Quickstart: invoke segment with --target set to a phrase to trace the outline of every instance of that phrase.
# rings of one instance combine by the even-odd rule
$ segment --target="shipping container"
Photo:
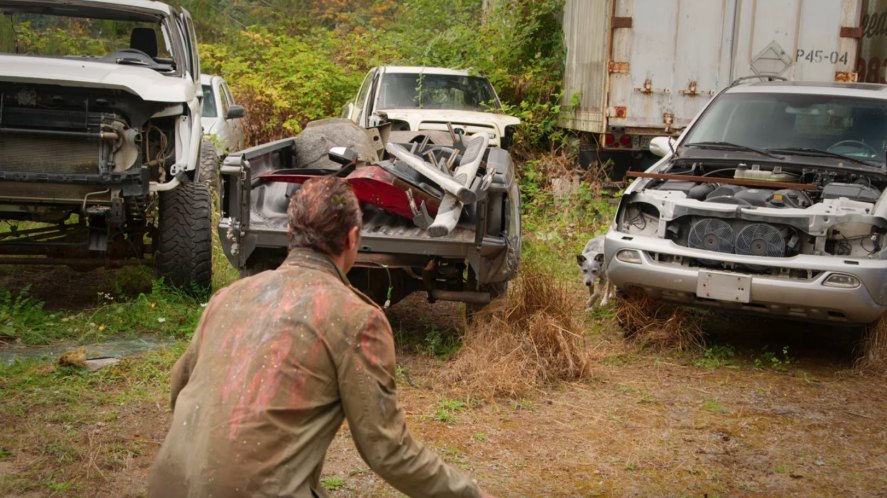
[[[685,127],[712,96],[739,78],[753,76],[770,76],[809,81],[854,81],[857,76],[857,52],[862,34],[863,0],[566,0],[563,24],[566,49],[564,88],[560,126],[582,132],[596,154],[612,158],[623,172],[626,163],[643,162],[642,156],[653,136],[675,133]],[[887,14],[882,29],[887,35]]]

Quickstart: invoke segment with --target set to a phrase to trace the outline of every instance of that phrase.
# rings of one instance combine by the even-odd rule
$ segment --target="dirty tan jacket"
[[[325,495],[319,481],[325,454],[343,419],[347,419],[357,450],[370,467],[399,491],[412,496],[479,496],[479,488],[466,475],[441,461],[437,455],[412,438],[405,425],[403,412],[397,406],[394,374],[395,354],[391,329],[382,311],[349,285],[347,279],[328,257],[309,250],[295,249],[279,269],[243,279],[218,292],[208,304],[189,347],[173,368],[171,379],[172,425],[150,472],[148,494],[153,497],[199,496],[228,497],[302,496]]]

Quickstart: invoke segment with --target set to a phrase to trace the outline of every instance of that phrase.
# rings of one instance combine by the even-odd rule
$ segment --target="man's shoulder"
[[[302,285],[309,284],[318,285],[326,288],[329,292],[338,293],[342,301],[347,301],[347,307],[353,309],[354,307],[363,308],[368,307],[381,311],[381,308],[369,297],[346,281],[343,280],[337,275],[322,269],[302,267],[298,265],[294,265],[286,269],[282,267],[277,270],[286,270],[296,271],[299,275],[294,279],[287,279],[294,285]]]
[[[351,285],[348,285],[348,289],[356,295],[359,300],[364,302],[364,303],[381,312],[382,308],[374,301],[368,296],[358,289]]]

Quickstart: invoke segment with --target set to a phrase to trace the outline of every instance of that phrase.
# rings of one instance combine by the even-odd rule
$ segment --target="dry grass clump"
[[[481,399],[497,397],[521,397],[538,388],[552,385],[560,381],[578,380],[590,374],[590,352],[586,350],[582,327],[577,317],[578,304],[565,285],[537,268],[523,267],[518,278],[513,281],[509,294],[491,309],[480,312],[467,324],[462,347],[454,359],[439,374],[442,381]]]
[[[882,317],[880,320],[869,326],[863,331],[861,341],[855,361],[855,368],[861,372],[878,373],[883,373],[887,372],[887,318]]]
[[[626,293],[620,295],[616,301],[616,317],[624,331],[625,337],[642,346],[662,350],[670,349],[683,350],[700,349],[704,347],[703,331],[699,316],[688,309],[666,304],[653,300],[639,290],[630,290]]]

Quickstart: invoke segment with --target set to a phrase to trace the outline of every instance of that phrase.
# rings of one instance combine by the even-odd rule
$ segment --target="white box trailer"
[[[757,75],[772,75],[794,80],[825,81],[855,81],[858,42],[861,35],[862,0],[566,0],[563,20],[566,54],[561,126],[589,133],[597,152],[606,151],[617,163],[637,160],[653,136],[673,133],[685,127],[712,96],[738,78]]]

